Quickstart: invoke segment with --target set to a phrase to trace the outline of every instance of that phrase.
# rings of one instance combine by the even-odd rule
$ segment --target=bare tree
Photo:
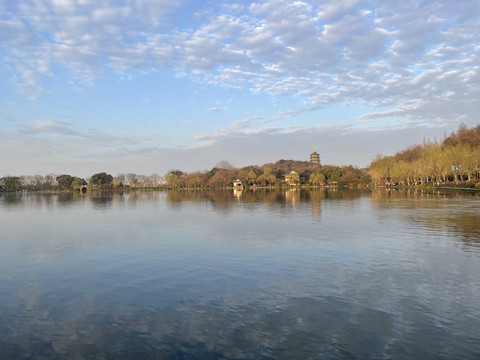
[[[232,164],[230,162],[223,160],[216,164],[215,168],[226,170],[230,170],[234,168]]]
[[[129,173],[125,175],[129,186],[135,187],[135,186],[137,183],[138,182],[137,175],[133,173]]]

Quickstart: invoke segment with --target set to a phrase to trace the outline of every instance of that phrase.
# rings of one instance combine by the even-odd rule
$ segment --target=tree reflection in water
[[[480,353],[479,321],[480,271],[480,205],[478,196],[458,193],[423,193],[415,191],[360,192],[321,190],[245,190],[236,198],[232,191],[190,191],[66,194],[0,194],[0,359],[64,359],[81,358],[114,359],[300,359],[316,358],[477,359]]]

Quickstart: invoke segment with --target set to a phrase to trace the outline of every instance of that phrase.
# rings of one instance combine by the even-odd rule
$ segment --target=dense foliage
[[[109,188],[113,186],[113,176],[104,172],[100,172],[102,173],[97,173],[91,176],[90,180],[90,184],[97,187],[102,188]]]
[[[370,173],[374,182],[381,184],[403,184],[410,185],[431,182],[437,184],[453,181],[457,182],[464,181],[472,182],[480,179],[480,125],[468,130],[465,125],[461,125],[457,132],[452,133],[442,141],[426,142],[422,145],[415,145],[393,156],[377,156],[370,166]]]
[[[270,163],[259,166],[251,165],[241,168],[236,168],[224,160],[218,164],[214,168],[202,172],[184,173],[178,170],[171,170],[165,176],[166,185],[170,188],[231,187],[233,183],[237,178],[246,186],[252,187],[259,186],[304,185],[318,186],[343,184],[346,185],[368,183],[370,178],[366,171],[349,166],[340,167],[336,166],[321,166],[305,161],[285,160],[281,159],[275,163]]]
[[[0,179],[0,190],[7,191],[32,190],[35,191],[56,190],[58,189],[56,179],[56,175],[51,174],[44,176],[39,175],[29,176],[7,176]]]
[[[241,168],[236,168],[226,161],[222,161],[210,170],[187,173],[177,170],[171,170],[163,177],[154,173],[149,176],[130,173],[113,176],[104,172],[97,173],[85,180],[81,178],[67,174],[61,175],[50,174],[46,176],[39,175],[14,177],[8,176],[0,179],[0,190],[7,191],[29,190],[36,191],[59,191],[77,190],[85,186],[91,189],[139,189],[164,187],[179,188],[230,187],[237,178],[246,186],[259,186],[304,185],[319,186],[345,184],[343,185],[365,184],[370,182],[370,176],[363,170],[349,166],[340,167],[328,165],[324,166],[316,165],[306,161],[280,160],[275,163],[265,164],[261,166],[252,165]]]
[[[78,177],[73,177],[69,175],[63,175],[56,177],[57,182],[57,186],[59,190],[79,190],[82,186],[87,184],[85,180]]]
[[[22,185],[22,184],[19,177],[11,176],[6,176],[8,177],[1,178],[0,181],[0,189],[4,190],[5,191],[16,191],[21,189]]]

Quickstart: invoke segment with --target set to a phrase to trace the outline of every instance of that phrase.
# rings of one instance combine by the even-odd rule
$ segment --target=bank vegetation
[[[400,185],[408,186],[429,184],[439,186],[456,184],[466,187],[480,187],[480,124],[470,129],[462,124],[457,130],[440,141],[426,141],[422,144],[412,146],[392,156],[385,156],[379,155],[369,166],[369,171],[374,184],[385,186]]]
[[[56,174],[27,176],[7,176],[0,179],[0,191],[77,191],[113,189],[131,190],[136,189],[152,189],[165,188],[176,189],[229,188],[238,180],[246,188],[294,186],[331,187],[368,187],[371,183],[375,186],[421,186],[427,184],[439,186],[480,187],[480,124],[470,129],[463,125],[440,141],[425,141],[420,145],[411,146],[392,156],[378,155],[368,168],[362,169],[352,166],[342,166],[314,164],[307,161],[283,160],[262,165],[251,165],[240,168],[235,167],[227,161],[221,161],[210,170],[187,172],[176,169],[168,171],[163,177],[155,173],[148,175],[142,175],[131,173],[112,175],[105,172],[96,173],[88,178],[82,178],[65,174],[61,175]]]
[[[168,188],[220,188],[231,187],[234,181],[239,180],[244,187],[269,187],[292,186],[362,186],[370,183],[370,177],[367,173],[367,169],[361,169],[351,166],[340,166],[328,165],[322,166],[305,161],[287,160],[282,159],[274,163],[265,164],[261,166],[253,165],[240,168],[236,168],[226,161],[222,161],[210,170],[185,173],[180,170],[171,170],[165,176],[165,183]]]

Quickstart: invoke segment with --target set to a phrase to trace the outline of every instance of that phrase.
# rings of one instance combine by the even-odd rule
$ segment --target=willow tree
[[[273,165],[272,164],[268,164],[263,167],[263,174],[258,177],[257,179],[260,184],[264,186],[270,185],[271,186],[275,184],[276,182],[276,177],[274,173],[275,170]]]
[[[198,172],[194,172],[184,175],[184,179],[185,185],[188,188],[199,188],[206,185],[206,181],[207,175],[204,173],[197,171]]]
[[[325,176],[321,170],[319,169],[317,169],[311,174],[309,179],[309,183],[314,186],[323,186],[325,183]]]
[[[382,183],[390,182],[392,173],[393,166],[396,160],[391,156],[385,156],[377,155],[376,160],[372,164],[370,168],[370,174],[375,181]]]
[[[183,181],[182,177],[184,173],[178,170],[171,170],[165,175],[165,179],[168,187],[174,188],[178,188],[182,186],[183,185]]]
[[[413,179],[413,169],[411,165],[405,161],[401,160],[396,162],[392,165],[391,171],[391,175],[393,179],[397,182],[403,182],[409,185],[412,183]]]

